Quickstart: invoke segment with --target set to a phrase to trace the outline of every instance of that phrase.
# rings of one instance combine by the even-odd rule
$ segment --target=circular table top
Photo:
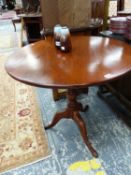
[[[113,39],[100,37],[78,36],[71,36],[72,46],[72,51],[69,53],[64,53],[59,50],[55,49],[53,38],[49,37],[45,40],[42,40],[19,49],[9,56],[9,58],[5,64],[5,68],[8,74],[17,80],[27,84],[40,87],[55,88],[77,88],[104,83],[110,80],[115,79],[127,73],[131,70],[131,47],[127,43]]]

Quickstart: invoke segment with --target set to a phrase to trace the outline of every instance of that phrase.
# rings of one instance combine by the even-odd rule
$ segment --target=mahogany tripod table
[[[70,118],[74,120],[78,127],[85,143],[94,157],[98,157],[98,153],[93,147],[91,143],[88,138],[87,133],[86,126],[84,121],[80,115],[79,111],[83,111],[85,110],[82,106],[82,104],[77,102],[76,97],[76,89],[82,88],[94,85],[105,83],[111,80],[113,80],[127,73],[131,70],[131,47],[127,43],[113,39],[99,37],[87,36],[71,36],[72,46],[72,51],[69,53],[63,53],[55,48],[53,38],[48,36],[46,40],[40,41],[35,43],[19,49],[12,54],[5,64],[5,68],[8,74],[15,79],[21,82],[34,86],[46,88],[63,88],[68,90],[67,97],[69,101],[67,108],[64,112],[58,113],[55,115],[51,123],[44,128],[48,129],[54,126],[60,120],[64,118]]]

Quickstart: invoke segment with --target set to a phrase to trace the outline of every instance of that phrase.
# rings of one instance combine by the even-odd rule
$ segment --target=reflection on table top
[[[97,84],[99,84],[116,78],[123,75],[131,70],[131,47],[126,43],[118,40],[100,37],[76,36],[71,36],[72,46],[72,51],[69,53],[64,53],[60,51],[55,48],[53,38],[49,37],[45,40],[40,41],[22,48],[12,54],[5,64],[6,71],[14,78],[20,81],[31,85],[45,87],[68,88],[75,88]]]

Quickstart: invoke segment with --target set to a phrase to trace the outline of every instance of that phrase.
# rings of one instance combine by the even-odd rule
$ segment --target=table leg
[[[98,157],[98,155],[96,151],[93,147],[88,138],[87,133],[86,126],[84,121],[80,115],[79,112],[80,111],[84,112],[88,107],[87,105],[84,109],[82,105],[82,104],[77,102],[76,98],[77,94],[75,90],[73,88],[72,90],[68,90],[67,97],[69,101],[67,108],[64,112],[62,112],[56,113],[51,123],[47,126],[45,126],[45,129],[48,129],[54,127],[61,119],[66,118],[73,119],[77,125],[80,131],[82,137],[85,143],[94,157]]]
[[[15,22],[12,18],[12,23],[14,27],[14,31],[16,32],[16,27]]]
[[[80,131],[81,135],[82,136],[85,143],[94,157],[98,157],[98,153],[96,151],[93,147],[88,138],[86,126],[84,121],[80,115],[79,112],[75,111],[77,112],[74,112],[72,119],[75,121]]]
[[[56,113],[51,123],[47,126],[45,126],[45,129],[49,129],[55,126],[61,119],[66,118],[71,118],[69,116],[71,115],[67,109],[66,111],[62,112]]]

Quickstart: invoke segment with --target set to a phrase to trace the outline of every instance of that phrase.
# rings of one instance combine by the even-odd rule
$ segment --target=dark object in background
[[[40,16],[34,16],[34,17],[32,16],[28,17],[30,16],[26,16],[24,17],[23,18],[24,24],[26,31],[27,35],[27,39],[29,43],[35,42],[41,40],[40,30],[41,31],[43,27],[42,21],[42,17]]]
[[[15,7],[16,1],[14,0],[8,0],[6,1],[7,7],[8,10],[13,10]]]
[[[36,12],[37,12],[37,11],[40,6],[40,0],[22,0],[23,7],[24,11],[29,12],[27,13],[33,12],[31,13]]]

